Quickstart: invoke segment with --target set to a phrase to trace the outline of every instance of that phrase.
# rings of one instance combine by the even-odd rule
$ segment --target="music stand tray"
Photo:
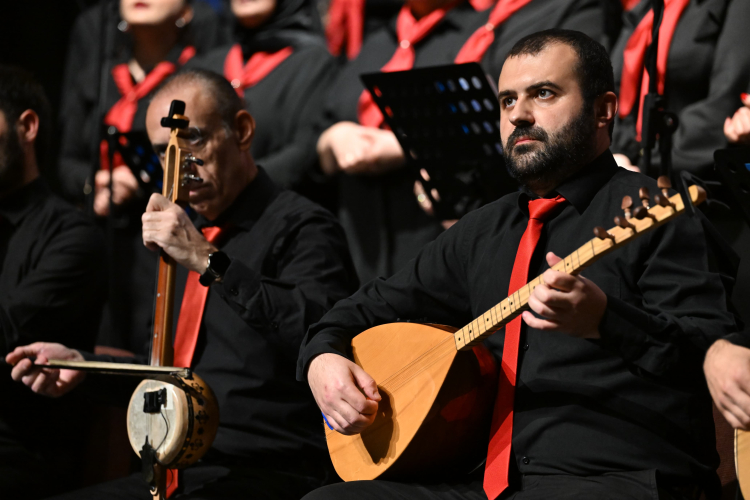
[[[443,220],[459,218],[469,211],[517,189],[517,183],[508,175],[504,165],[499,130],[499,110],[496,87],[476,62],[414,69],[408,71],[364,74],[360,77],[381,111],[387,124],[395,134],[404,151],[407,163],[415,171],[415,178],[421,181],[438,217]],[[423,169],[428,175],[419,174]]]

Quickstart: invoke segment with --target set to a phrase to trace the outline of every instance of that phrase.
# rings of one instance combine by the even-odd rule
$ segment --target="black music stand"
[[[424,186],[427,195],[432,202],[435,214],[440,220],[455,219],[474,209],[516,189],[519,185],[508,174],[504,166],[499,130],[499,111],[496,88],[477,63],[422,68],[399,72],[363,74],[361,78],[403,149],[409,166]],[[427,172],[428,176],[420,175],[422,168]]]
[[[716,171],[718,172],[724,188],[729,194],[729,199],[727,200],[734,210],[740,211],[746,223],[750,226],[750,147],[739,147],[717,150],[714,154]]]

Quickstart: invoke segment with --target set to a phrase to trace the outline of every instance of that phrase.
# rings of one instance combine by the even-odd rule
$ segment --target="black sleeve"
[[[637,282],[638,294],[642,299],[640,306],[609,296],[606,310],[599,327],[602,345],[620,355],[627,361],[652,374],[663,375],[683,365],[688,360],[701,359],[712,342],[738,330],[736,319],[729,309],[729,296],[724,285],[721,272],[713,266],[706,234],[701,227],[706,221],[699,210],[693,218],[683,215],[670,222],[649,236],[650,244],[643,246],[637,262],[643,262]]]
[[[713,165],[713,154],[716,149],[726,148],[728,143],[723,131],[723,125],[726,117],[731,116],[736,109],[741,106],[740,93],[744,92],[750,81],[750,46],[747,42],[747,21],[750,17],[750,2],[739,0],[733,0],[727,10],[724,25],[716,45],[710,79],[708,95],[684,108],[679,114],[680,124],[673,138],[674,142],[672,160],[675,168],[700,173],[698,169]]]
[[[284,147],[256,160],[267,172],[276,185],[287,188],[296,188],[312,172],[314,172],[318,161],[316,146],[319,134],[314,133],[314,125],[323,112],[323,104],[326,93],[336,75],[336,60],[326,52],[309,51],[300,65],[295,68],[295,78],[286,100],[288,104],[287,113],[288,119],[295,124],[292,137]]]
[[[94,226],[82,223],[58,232],[46,245],[38,264],[10,294],[0,293],[0,349],[6,353],[18,346],[40,341],[49,342],[59,342],[70,346],[93,345],[95,329],[91,327],[92,318],[99,318],[104,290],[104,247],[102,239]]]
[[[339,300],[351,294],[357,287],[356,278],[343,231],[331,215],[309,218],[288,233],[274,250],[274,258],[277,271],[273,277],[266,276],[244,264],[238,259],[233,259],[222,282],[212,285],[246,323],[257,329],[279,331],[292,347],[296,350],[307,327],[318,320]]]
[[[323,353],[334,353],[351,358],[350,341],[359,333],[374,326],[391,322],[429,318],[429,322],[451,324],[458,318],[470,318],[471,314],[466,274],[465,246],[471,239],[471,222],[467,216],[426,246],[415,259],[403,269],[387,280],[380,278],[371,281],[349,298],[340,301],[317,323],[311,326],[302,342],[297,369],[297,380],[304,381],[309,364],[314,357]]]

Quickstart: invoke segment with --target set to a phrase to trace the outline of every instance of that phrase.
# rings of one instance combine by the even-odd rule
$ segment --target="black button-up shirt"
[[[687,482],[711,474],[717,463],[711,405],[701,367],[704,352],[713,341],[735,329],[735,319],[727,310],[727,298],[721,279],[709,263],[715,260],[702,229],[703,217],[699,212],[694,218],[683,215],[600,259],[582,273],[607,293],[607,307],[599,327],[601,339],[587,340],[556,332],[536,331],[523,323],[515,403],[513,446],[517,469],[524,474],[594,475],[612,471],[658,470],[665,478]],[[300,380],[313,356],[327,352],[351,356],[350,341],[358,333],[375,325],[407,319],[462,327],[506,297],[518,245],[527,226],[529,193],[517,192],[470,213],[423,250],[416,259],[389,280],[373,280],[348,299],[340,302],[308,331],[297,368]],[[652,193],[659,192],[653,179],[618,168],[608,151],[562,184],[551,195],[561,194],[569,201],[554,218],[546,222],[529,268],[530,280],[548,268],[543,257],[549,251],[564,257],[592,238],[594,226],[612,227],[624,194],[638,200],[638,188],[646,185]],[[504,333],[503,329],[485,341],[499,362],[502,356]]]
[[[98,231],[84,215],[52,193],[43,180],[38,179],[0,200],[0,353],[3,357],[16,347],[39,341],[58,342],[80,349],[92,349],[97,332],[104,294],[104,242]],[[70,486],[75,472],[63,464],[52,466],[63,455],[69,456],[74,463],[80,459],[81,437],[86,431],[86,409],[76,397],[53,399],[38,395],[10,378],[11,367],[0,362],[0,392],[4,401],[0,405],[0,467],[12,465],[18,474],[49,471],[45,493],[50,494]],[[32,496],[39,494],[38,485],[29,485]]]
[[[301,462],[325,461],[326,454],[320,414],[307,385],[295,380],[295,365],[301,341],[308,326],[319,319],[335,302],[355,291],[357,284],[342,229],[330,213],[295,193],[277,188],[261,168],[257,177],[218,219],[211,222],[199,217],[196,226],[217,225],[225,228],[218,246],[232,259],[222,282],[211,285],[204,312],[192,367],[209,385],[217,396],[220,410],[220,426],[212,449],[247,462],[294,471]],[[188,271],[180,266],[177,277],[175,312],[179,311]],[[87,359],[106,360],[103,356],[86,355]]]

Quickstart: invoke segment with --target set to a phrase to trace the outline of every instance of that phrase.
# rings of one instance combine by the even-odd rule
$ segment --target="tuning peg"
[[[621,216],[616,216],[614,219],[615,224],[622,228],[628,228],[635,229],[635,226],[628,221],[627,218],[619,217]]]
[[[639,190],[639,197],[641,200],[643,206],[647,208],[651,208],[649,206],[650,197],[649,190],[645,187],[641,187]]]
[[[194,163],[200,166],[203,166],[204,164],[203,160],[197,158],[191,154],[187,154],[185,158],[185,163]]]
[[[631,197],[629,196],[624,196],[622,200],[622,202],[621,207],[625,214],[626,219],[631,217],[631,209],[633,205],[633,201]]]
[[[649,210],[644,207],[636,207],[633,211],[633,215],[636,219],[641,220],[645,218],[645,217],[649,217],[655,220],[655,216],[649,212]]]
[[[657,194],[654,198],[655,203],[663,207],[665,207],[669,206],[673,208],[675,208],[674,202],[673,204],[666,195],[662,196],[664,195]]]
[[[672,188],[670,177],[663,175],[658,177],[657,181],[657,185],[660,190],[664,196],[668,196],[668,189]]]
[[[595,227],[593,233],[594,231],[595,236],[602,240],[608,239],[608,238],[615,242],[615,237],[609,233],[608,233],[606,229],[600,226],[596,226],[598,227]]]

